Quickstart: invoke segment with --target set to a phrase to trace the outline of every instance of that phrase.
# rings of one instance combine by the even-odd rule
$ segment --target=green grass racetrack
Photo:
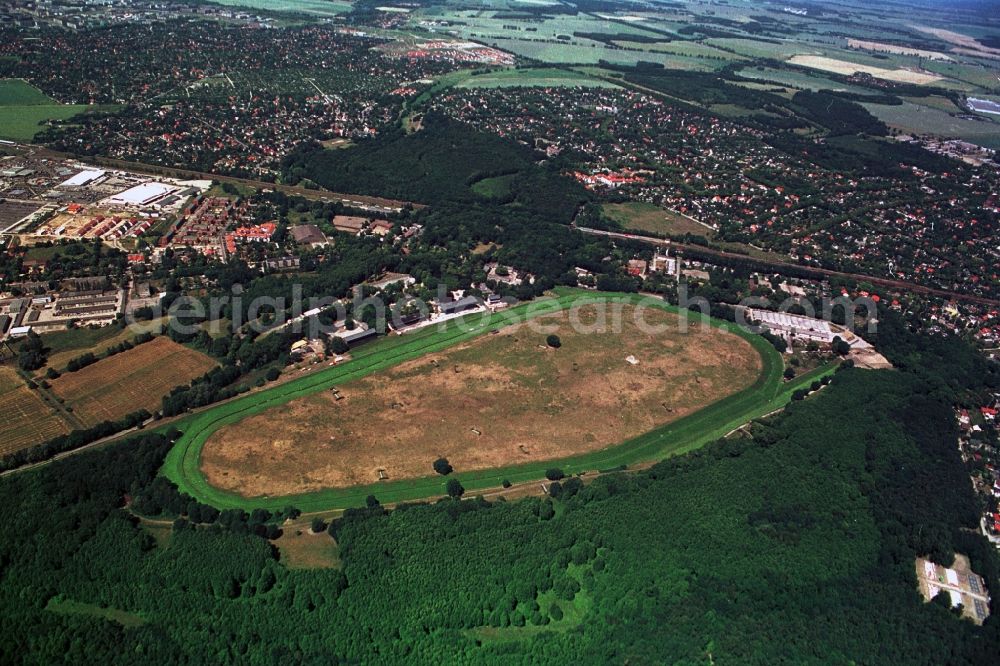
[[[556,297],[527,303],[495,314],[481,313],[448,322],[445,327],[431,326],[413,334],[382,339],[354,352],[351,361],[221,404],[184,420],[183,433],[166,458],[161,472],[182,490],[202,502],[223,509],[229,508],[278,510],[291,504],[305,512],[334,510],[363,505],[367,495],[375,495],[384,504],[426,499],[445,495],[446,478],[439,476],[322,490],[298,495],[248,498],[212,487],[199,470],[203,444],[220,428],[279,405],[370,374],[471,339],[493,329],[559,311],[570,306],[610,300],[634,304],[640,303],[680,314],[680,310],[654,298],[632,295],[599,293],[560,288]],[[459,479],[468,493],[500,486],[504,479],[516,483],[542,479],[547,468],[559,467],[568,475],[587,471],[604,470],[688,452],[717,439],[748,422],[784,406],[796,390],[833,371],[833,365],[824,366],[784,384],[782,379],[783,361],[778,353],[767,341],[732,324],[690,313],[692,327],[707,321],[711,326],[743,337],[750,342],[762,357],[762,371],[754,384],[695,413],[620,444],[602,450],[566,458],[450,475]]]

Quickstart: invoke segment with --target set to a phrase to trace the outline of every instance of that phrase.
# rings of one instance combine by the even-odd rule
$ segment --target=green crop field
[[[333,16],[351,11],[352,4],[344,0],[210,0],[215,4],[276,12],[300,13],[321,16]]]
[[[783,59],[790,56],[801,54],[817,53],[817,50],[807,45],[791,42],[777,44],[750,39],[728,38],[712,38],[704,40],[705,44],[736,52],[741,55],[756,58]]]
[[[771,83],[798,89],[818,90],[823,89],[844,91],[862,94],[871,94],[871,91],[861,87],[842,83],[819,75],[810,74],[796,70],[782,70],[755,66],[742,69],[737,72],[739,76],[749,79],[753,79],[765,83]]]
[[[352,361],[218,406],[185,419],[181,427],[183,434],[166,458],[162,472],[184,492],[220,508],[278,508],[292,504],[307,512],[361,505],[368,494],[375,494],[385,503],[423,499],[444,494],[444,478],[436,477],[387,482],[287,496],[250,499],[212,487],[201,472],[201,453],[206,441],[219,429],[288,402],[455,345],[515,321],[556,313],[572,304],[611,298],[627,303],[652,304],[673,312],[678,311],[657,300],[632,296],[599,294],[561,289],[559,296],[491,315],[474,315],[463,323],[453,322],[443,330],[427,329],[411,336],[388,339],[359,350]],[[714,327],[745,337],[761,356],[764,368],[752,386],[679,420],[618,445],[598,451],[563,459],[455,475],[470,492],[499,486],[504,479],[517,483],[541,478],[548,467],[557,466],[569,474],[612,468],[689,451],[721,437],[744,423],[786,405],[795,389],[808,385],[833,368],[825,366],[788,383],[782,383],[783,362],[777,352],[765,340],[726,323],[703,318]]]
[[[615,84],[607,81],[588,77],[580,72],[549,68],[538,68],[536,69],[511,69],[472,76],[458,84],[458,88],[494,88],[523,86],[528,87],[592,87],[615,88]]]
[[[31,105],[29,106],[0,106],[0,138],[24,141],[30,141],[42,128],[42,124],[50,120],[68,120],[92,108],[85,105]]]
[[[643,202],[605,203],[602,208],[604,214],[621,225],[623,229],[664,234],[683,234],[687,233],[703,236],[710,239],[714,238],[714,230],[690,218],[670,210],[665,209],[650,203]]]
[[[89,111],[100,110],[113,110],[118,107],[108,106],[68,105],[60,104],[47,96],[30,84],[20,79],[0,79],[0,138],[21,141],[31,141],[43,128],[43,124],[49,121],[65,121]]]
[[[638,42],[624,40],[615,42],[615,44],[626,48],[642,50],[657,53],[665,53],[693,57],[706,57],[728,61],[747,60],[745,56],[721,50],[710,45],[699,42],[687,41],[675,41],[649,44]]]
[[[901,105],[893,106],[887,105],[863,104],[871,113],[887,124],[909,133],[930,134],[967,140],[994,149],[1000,149],[1000,123],[990,120],[969,120],[953,116],[938,109],[905,102]]]
[[[94,108],[86,105],[67,105],[59,104],[25,81],[18,79],[2,79],[0,83],[0,138],[24,141],[30,141],[42,128],[42,124],[51,120],[65,121]]]
[[[51,105],[56,102],[31,85],[21,79],[0,79],[0,106],[18,106]]]

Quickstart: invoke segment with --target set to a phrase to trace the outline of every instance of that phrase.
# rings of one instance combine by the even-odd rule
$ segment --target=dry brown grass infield
[[[69,428],[62,418],[40,398],[36,392],[29,389],[14,369],[8,366],[0,366],[0,455],[5,455],[43,442],[69,432]]]
[[[624,317],[622,332],[580,333],[572,331],[566,311],[538,320],[556,326],[563,345],[558,350],[545,346],[546,335],[523,323],[340,386],[340,401],[332,390],[297,399],[220,429],[205,443],[200,469],[213,486],[245,496],[284,495],[377,482],[380,468],[393,480],[430,476],[434,459],[445,456],[457,471],[496,468],[519,463],[560,458],[608,447],[691,413],[753,383],[761,369],[761,358],[747,341],[735,335],[693,326],[685,333],[672,324],[665,333],[645,334],[634,325],[634,307],[621,305]],[[644,314],[649,323],[674,324],[677,316],[649,307]],[[582,323],[593,323],[595,312],[592,306],[582,310]],[[630,354],[640,362],[635,366],[625,361]]]
[[[210,357],[160,336],[151,341],[93,364],[73,373],[67,373],[51,382],[52,391],[72,407],[75,415],[88,427],[107,420],[117,420],[133,412],[143,409],[153,412],[161,407],[161,399],[177,386],[186,384],[217,365]]]

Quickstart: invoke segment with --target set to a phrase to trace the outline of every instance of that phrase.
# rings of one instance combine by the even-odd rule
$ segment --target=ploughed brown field
[[[6,455],[28,447],[43,443],[52,438],[68,433],[70,429],[66,422],[48,405],[39,397],[38,392],[29,389],[13,368],[8,366],[0,366],[0,455]]]
[[[443,455],[458,472],[564,457],[608,447],[691,413],[752,384],[761,370],[761,357],[747,341],[735,335],[692,324],[686,332],[679,331],[677,316],[655,308],[644,309],[644,320],[665,330],[644,333],[635,323],[635,307],[616,305],[623,317],[618,331],[576,332],[566,311],[513,327],[339,386],[340,401],[333,391],[326,391],[270,409],[218,430],[203,447],[201,466],[206,478],[217,487],[246,496],[273,496],[374,483],[380,469],[392,480],[433,475],[432,462]],[[548,332],[533,330],[540,322],[554,327],[563,345],[556,350],[545,345]],[[575,318],[586,326],[596,323],[597,311],[589,305]]]
[[[215,367],[216,363],[208,356],[161,336],[151,341],[97,362],[73,373],[66,373],[51,383],[53,392],[71,406],[75,415],[88,427],[107,420],[117,420],[133,412],[143,409],[153,412],[161,408],[161,399],[177,386],[186,384]]]

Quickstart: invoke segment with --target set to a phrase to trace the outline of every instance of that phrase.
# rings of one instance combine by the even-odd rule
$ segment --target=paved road
[[[864,281],[879,286],[899,291],[936,296],[947,299],[1000,307],[1000,300],[939,289],[909,282],[884,278],[863,274],[842,272],[770,259],[766,259],[708,248],[698,245],[679,243],[664,239],[633,234],[601,230],[575,226],[578,231],[588,234],[641,242],[662,247],[668,247],[685,253],[686,255],[709,259],[715,258],[733,260],[754,264],[776,273],[790,272],[822,279],[836,277],[858,281]]]

